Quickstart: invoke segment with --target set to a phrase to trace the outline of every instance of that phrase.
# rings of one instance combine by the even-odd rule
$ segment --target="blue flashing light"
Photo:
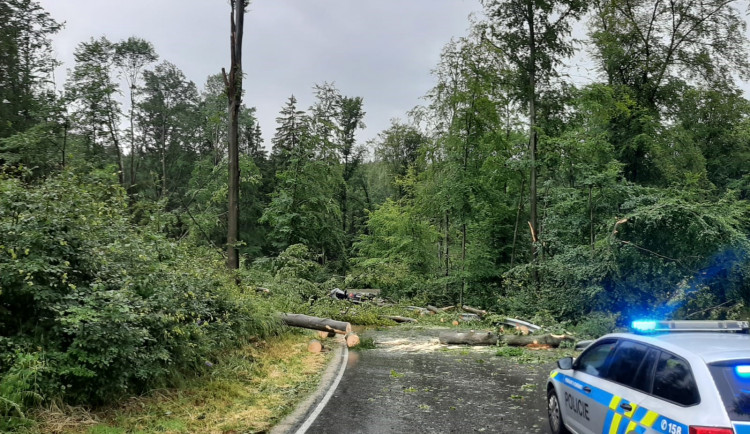
[[[737,376],[743,379],[750,379],[750,365],[738,365],[736,366],[735,367],[735,372]]]
[[[654,331],[657,327],[657,322],[650,320],[636,320],[631,323],[631,328],[638,332],[650,332]]]

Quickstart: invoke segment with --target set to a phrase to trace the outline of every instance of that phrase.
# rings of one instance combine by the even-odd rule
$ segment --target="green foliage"
[[[107,174],[83,179],[69,173],[49,179],[37,187],[26,186],[17,180],[0,178],[0,230],[5,234],[0,251],[0,324],[2,342],[10,351],[30,352],[46,360],[48,368],[40,375],[39,388],[45,399],[60,397],[73,402],[101,402],[123,394],[166,383],[174,374],[199,370],[212,353],[254,335],[271,332],[274,322],[256,310],[250,297],[239,292],[224,269],[223,259],[215,251],[169,240],[155,231],[130,224],[124,193]],[[3,358],[0,372],[7,372],[17,360]]]
[[[524,351],[523,348],[517,347],[505,346],[501,346],[496,352],[496,356],[501,357],[519,357],[524,355]]]
[[[30,423],[24,412],[27,407],[38,403],[42,401],[41,389],[39,381],[42,376],[46,366],[39,354],[16,354],[13,366],[0,376],[0,429],[5,430],[13,429]]]
[[[590,312],[584,317],[574,326],[573,330],[579,338],[588,339],[596,339],[606,334],[614,332],[619,324],[620,320],[620,313],[598,312]]]
[[[434,258],[430,253],[430,247],[434,245],[437,238],[435,230],[415,213],[413,208],[404,207],[391,200],[388,200],[375,211],[370,213],[367,225],[368,233],[362,235],[355,246],[359,256],[353,260],[354,267],[350,285],[383,289],[386,295],[403,296],[414,296],[419,288],[419,282],[429,277],[437,265]]]

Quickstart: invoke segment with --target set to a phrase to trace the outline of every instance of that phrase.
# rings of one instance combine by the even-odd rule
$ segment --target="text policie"
[[[566,404],[570,410],[571,410],[587,420],[590,420],[589,415],[589,404],[580,399],[577,398],[565,391],[564,396]]]

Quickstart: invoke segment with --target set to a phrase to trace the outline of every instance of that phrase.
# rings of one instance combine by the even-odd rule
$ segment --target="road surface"
[[[546,417],[545,381],[553,365],[548,361],[544,363],[523,363],[511,358],[495,356],[496,348],[486,348],[479,351],[456,347],[446,348],[437,343],[438,330],[402,330],[396,329],[366,332],[361,337],[374,337],[376,349],[350,351],[346,369],[331,399],[307,430],[307,434],[330,433],[465,433],[477,432],[517,434],[549,433]]]

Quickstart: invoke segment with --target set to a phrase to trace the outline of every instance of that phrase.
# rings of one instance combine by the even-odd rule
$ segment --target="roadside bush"
[[[35,186],[24,185],[18,180],[0,177],[0,308],[0,348],[7,352],[0,359],[0,375],[7,375],[25,356],[47,360],[46,369],[40,371],[37,381],[39,395],[46,399],[61,398],[74,403],[97,403],[166,383],[181,373],[199,371],[213,354],[225,347],[234,346],[253,335],[272,332],[275,324],[271,317],[255,308],[251,296],[240,292],[224,268],[223,258],[216,251],[171,241],[154,229],[135,226],[129,219],[125,194],[110,175],[100,173],[84,180],[68,172]]]
[[[45,364],[38,354],[17,354],[15,362],[7,372],[0,376],[0,430],[5,431],[29,424],[24,412],[27,406],[40,402],[42,398],[39,392],[39,382],[40,374],[45,370]]]
[[[581,338],[587,338],[594,339],[615,331],[620,320],[620,314],[616,313],[602,312],[593,312],[590,313],[573,327],[574,332]]]

